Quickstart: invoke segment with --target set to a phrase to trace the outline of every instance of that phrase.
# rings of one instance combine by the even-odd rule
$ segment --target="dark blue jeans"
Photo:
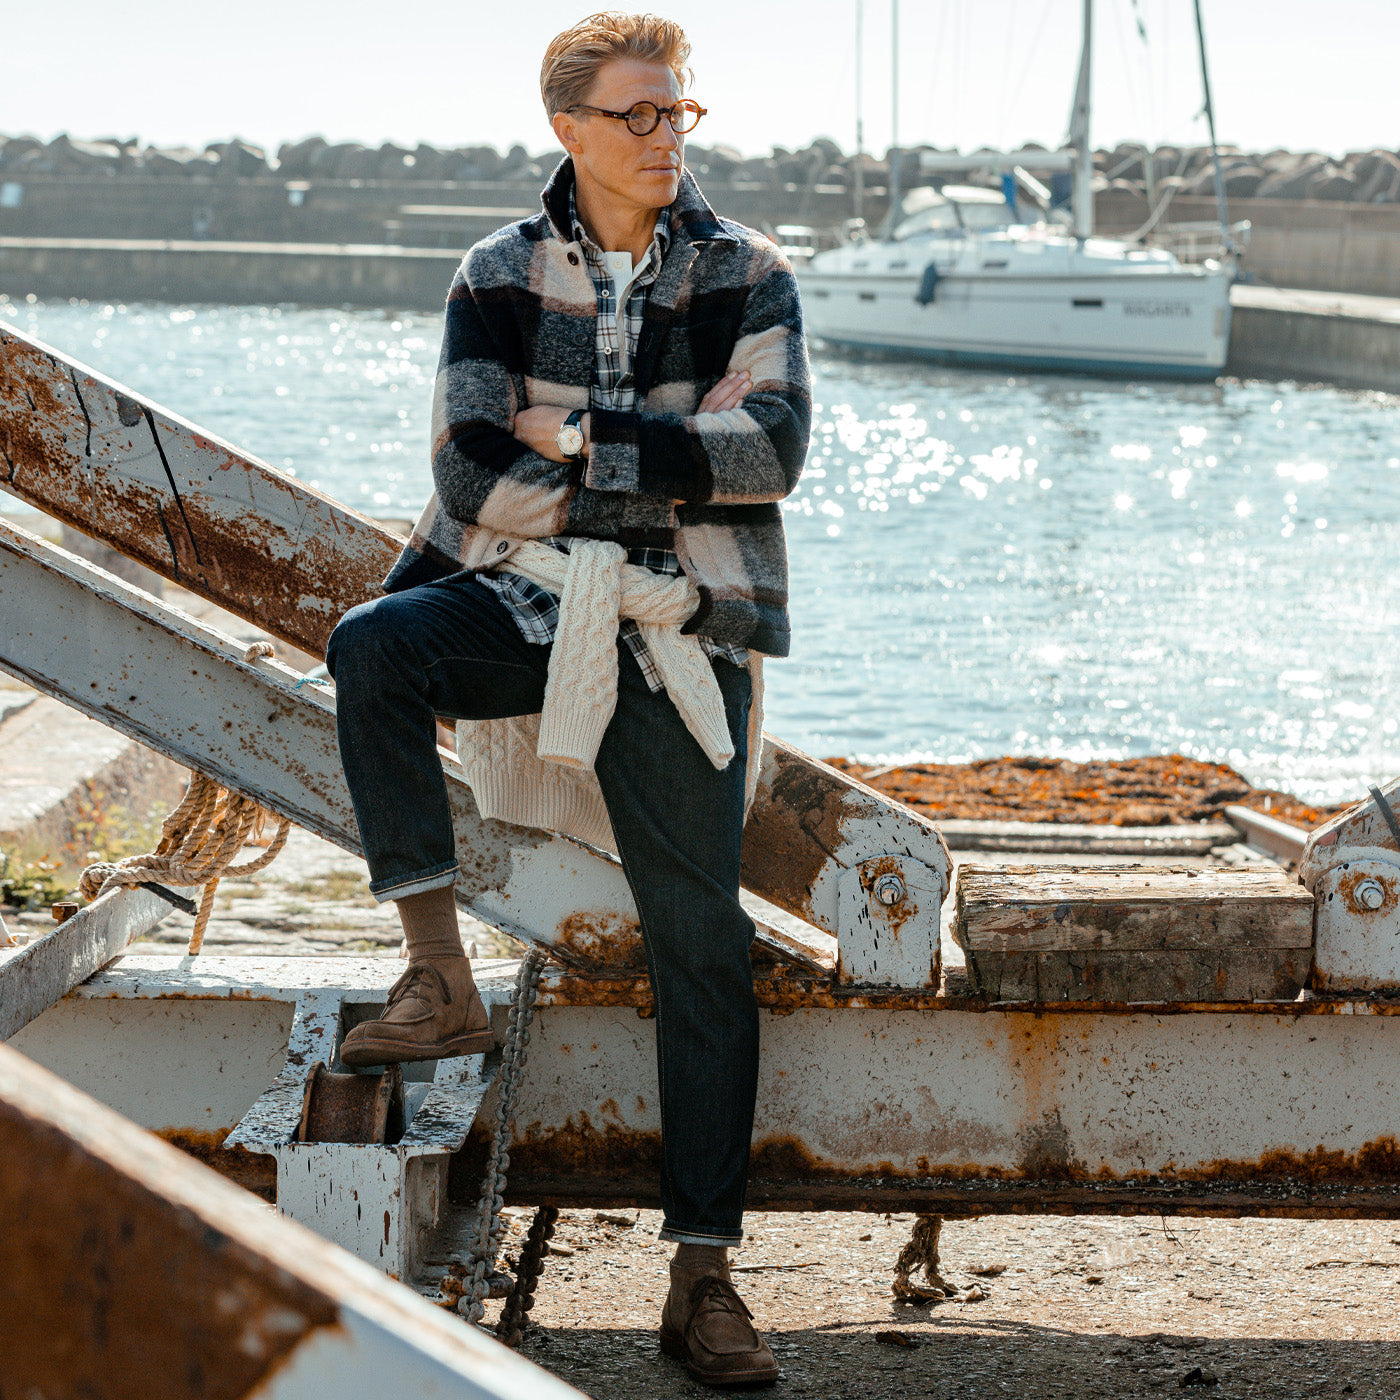
[[[651,693],[629,648],[618,643],[619,701],[594,765],[638,911],[655,1003],[662,1140],[663,1238],[708,1245],[739,1241],[756,1093],[759,1025],[749,955],[754,926],[738,901],[747,724],[751,693],[747,671],[723,660],[714,662],[737,755],[723,772],[716,772],[665,693]],[[436,747],[435,717],[482,720],[540,711],[551,647],[526,642],[497,595],[463,573],[358,605],[344,616],[330,639],[326,662],[335,682],[341,754],[376,898],[386,900],[452,884],[457,868],[445,781]]]

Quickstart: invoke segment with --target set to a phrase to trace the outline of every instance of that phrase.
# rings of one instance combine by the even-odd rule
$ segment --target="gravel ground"
[[[879,1400],[908,1396],[971,1400],[975,1397],[1122,1397],[1208,1390],[1217,1397],[1395,1396],[1400,1393],[1400,1325],[1394,1304],[1400,1275],[1400,1226],[1395,1223],[990,1217],[945,1225],[941,1273],[958,1288],[957,1299],[916,1307],[895,1302],[889,1291],[894,1260],[910,1232],[913,1216],[774,1214],[750,1215],[748,1241],[736,1255],[736,1282],[783,1368],[775,1394]],[[523,1353],[598,1400],[653,1400],[709,1393],[656,1351],[655,1326],[665,1293],[670,1247],[654,1241],[660,1217],[644,1211],[633,1228],[601,1221],[593,1212],[565,1212],[555,1239],[560,1253],[547,1260]],[[512,1219],[512,1241],[519,1245],[529,1214]]]

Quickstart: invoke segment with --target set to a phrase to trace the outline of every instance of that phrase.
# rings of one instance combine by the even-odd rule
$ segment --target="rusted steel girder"
[[[1400,815],[1400,779],[1395,779],[1312,832],[1299,860],[1299,879],[1316,898],[1313,986],[1330,992],[1373,991],[1392,993],[1400,990]]]
[[[0,1045],[0,1267],[13,1320],[0,1330],[0,1370],[6,1394],[59,1396],[100,1395],[109,1400],[143,1400],[155,1392],[172,1400],[219,1400],[432,1395],[474,1400],[564,1400],[579,1393],[320,1239],[14,1051]]]
[[[760,982],[760,1079],[749,1200],[754,1207],[928,1210],[946,1214],[1099,1212],[1400,1218],[1400,1087],[1392,1071],[1400,1052],[1400,1006],[1389,1000],[1306,1000],[1272,1005],[1136,1007],[997,1006],[945,999],[918,1008],[891,1003],[835,1006],[771,996]],[[289,1044],[285,1010],[312,990],[329,1007],[373,1004],[383,996],[382,975],[370,960],[130,957],[96,977],[21,1034],[18,1047],[153,1127],[175,1132],[190,1120],[225,1127],[244,1113],[257,1073]],[[570,1004],[579,978],[551,979],[531,1031],[530,1066],[517,1102],[509,1187],[514,1200],[569,1205],[654,1204],[660,1151],[653,1021],[627,1005]],[[472,1204],[480,1184],[479,1139],[469,1141],[452,1169],[458,1198]],[[172,1118],[166,1064],[176,1054],[195,1069],[181,1083],[183,1117]],[[478,965],[483,986],[508,987],[510,964]],[[217,1055],[198,1052],[217,1033]]]
[[[338,755],[333,702],[291,670],[272,659],[244,660],[244,646],[20,529],[0,521],[0,668],[354,853],[360,852],[359,836]],[[458,898],[481,919],[518,937],[550,946],[560,960],[578,966],[642,966],[635,907],[618,863],[563,837],[482,818],[455,760],[444,758],[459,861]],[[759,924],[760,953],[821,971],[798,943]]]
[[[320,656],[335,622],[351,606],[376,595],[401,543],[363,516],[12,328],[0,325],[0,484],[15,495],[302,650]],[[891,855],[927,866],[946,892],[950,864],[945,845],[932,824],[891,800],[783,743],[767,738],[757,798],[744,836],[743,879],[753,893],[833,934],[839,934],[841,875],[874,858]]]

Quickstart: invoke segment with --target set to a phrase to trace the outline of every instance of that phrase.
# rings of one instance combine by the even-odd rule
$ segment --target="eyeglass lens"
[[[627,126],[635,135],[649,135],[657,128],[663,114],[662,110],[650,102],[642,101],[630,108],[627,115]],[[700,107],[692,101],[687,100],[678,103],[664,113],[668,118],[674,132],[684,134],[693,129],[699,120]]]

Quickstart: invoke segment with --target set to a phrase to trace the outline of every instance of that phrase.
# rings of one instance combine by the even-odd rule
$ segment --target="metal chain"
[[[509,1165],[508,1145],[512,1129],[516,1094],[523,1077],[539,979],[548,956],[540,949],[531,949],[522,960],[511,1001],[509,1028],[503,1046],[502,1062],[498,1074],[497,1116],[476,1213],[475,1230],[468,1253],[465,1286],[456,1310],[473,1323],[480,1323],[489,1289],[489,1278],[499,1253],[503,1228],[501,1212]]]
[[[560,1211],[557,1206],[539,1206],[536,1212],[521,1252],[515,1283],[507,1299],[496,1327],[497,1337],[508,1347],[514,1349],[518,1347],[529,1324],[529,1313],[535,1301],[534,1296]]]

